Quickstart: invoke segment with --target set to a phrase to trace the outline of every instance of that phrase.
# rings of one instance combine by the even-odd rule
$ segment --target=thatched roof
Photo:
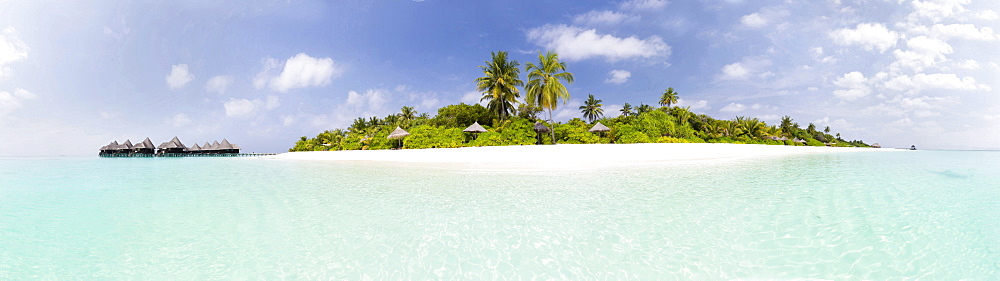
[[[800,140],[802,139],[795,138],[793,141],[797,143],[806,143],[806,141],[804,140]]]
[[[177,146],[178,147],[182,148],[187,147],[177,138],[179,137],[175,136],[169,141],[175,143]]]
[[[202,150],[200,146],[196,143],[191,147],[186,150],[188,151],[200,151]]]
[[[475,122],[475,123],[471,125],[467,128],[463,130],[463,132],[480,133],[488,131],[478,123],[478,121]]]
[[[234,147],[228,140],[224,138],[224,139],[220,144],[219,148],[217,148],[221,150],[226,149],[235,149]]]
[[[611,131],[609,130],[611,129],[604,125],[599,122],[597,122],[590,130],[589,128],[589,132],[602,132]]]
[[[109,145],[102,146],[100,150],[116,150],[119,145],[117,142],[118,141],[114,141],[108,144]]]
[[[152,148],[150,147],[146,147],[145,143],[141,142],[133,146],[132,145],[132,149],[139,149]]]
[[[220,150],[221,148],[221,147],[220,143],[216,140],[217,141],[213,141],[212,146],[211,145],[212,150]]]
[[[154,146],[150,139],[147,136],[141,143],[144,147],[145,148],[153,149],[154,147]]]
[[[397,128],[390,133],[387,138],[390,139],[395,139],[402,138],[411,134],[397,126]]]
[[[536,122],[534,126],[534,130],[537,132],[544,133],[550,132],[551,130],[551,129],[547,127],[540,122]]]
[[[121,150],[126,149],[131,149],[133,146],[130,140],[126,140],[126,142],[120,145],[119,145],[117,149]]]
[[[210,143],[206,142],[202,147],[201,145],[202,150],[215,150]]]

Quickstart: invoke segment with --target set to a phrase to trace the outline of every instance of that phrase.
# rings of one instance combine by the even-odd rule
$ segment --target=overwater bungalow
[[[155,156],[166,157],[201,156],[245,156],[240,151],[240,147],[231,143],[226,138],[221,142],[215,141],[211,144],[206,142],[204,146],[195,145],[191,147],[186,147],[176,136],[170,140],[154,147],[152,142],[149,138],[145,138],[142,142],[133,145],[129,139],[120,145],[116,140],[100,148],[99,156],[106,157],[151,157]]]

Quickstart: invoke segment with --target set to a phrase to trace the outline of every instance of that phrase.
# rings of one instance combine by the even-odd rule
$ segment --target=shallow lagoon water
[[[247,158],[118,159],[80,158],[0,158],[0,279],[383,279],[655,279],[702,280],[775,278],[860,279],[1000,279],[1000,237],[1000,152],[916,151],[835,153],[744,159],[655,163],[573,169],[455,164],[293,161]]]

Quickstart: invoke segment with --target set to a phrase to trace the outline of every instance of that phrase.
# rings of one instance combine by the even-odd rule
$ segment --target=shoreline
[[[307,152],[288,152],[260,158],[271,159],[321,161],[362,161],[416,163],[496,164],[562,164],[572,166],[614,165],[619,164],[713,160],[754,158],[789,155],[827,153],[897,151],[903,150],[888,148],[821,147],[748,144],[710,143],[640,143],[638,144],[574,144],[507,146],[387,150],[315,151]]]

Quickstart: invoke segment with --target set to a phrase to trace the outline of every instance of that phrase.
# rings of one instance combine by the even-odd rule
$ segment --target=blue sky
[[[495,51],[505,51],[522,64],[537,60],[538,51],[557,51],[577,80],[569,86],[572,99],[556,113],[558,121],[581,116],[577,108],[589,93],[604,101],[606,114],[615,115],[622,104],[655,104],[662,90],[673,86],[681,95],[681,105],[716,118],[756,117],[774,124],[783,115],[791,115],[800,125],[830,126],[846,139],[860,139],[889,146],[959,149],[1000,148],[1000,51],[1000,3],[991,0],[753,1],[726,0],[532,1],[150,1],[34,1],[0,0],[0,156],[47,155],[92,155],[111,140],[152,138],[157,144],[176,135],[190,144],[227,138],[250,152],[281,152],[301,136],[313,136],[323,130],[346,126],[357,116],[387,115],[406,105],[434,114],[441,105],[479,101],[473,82],[481,73],[478,67]]]

